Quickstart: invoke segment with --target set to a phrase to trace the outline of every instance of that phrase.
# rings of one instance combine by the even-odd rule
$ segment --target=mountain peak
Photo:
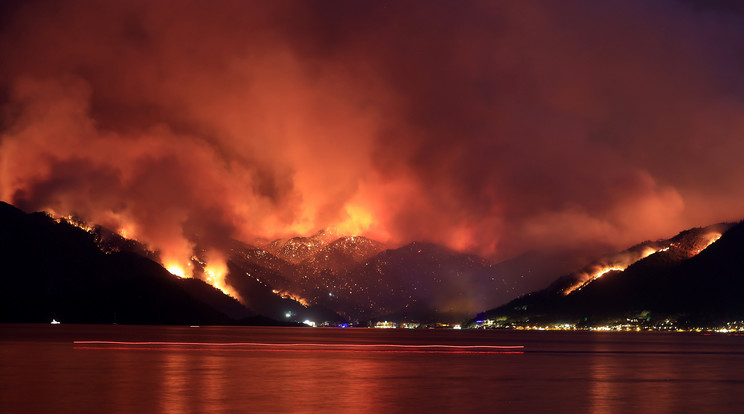
[[[299,264],[313,258],[328,246],[333,250],[349,250],[351,255],[360,256],[368,256],[367,251],[377,251],[382,250],[382,243],[367,238],[363,236],[341,236],[332,229],[323,229],[310,236],[299,236],[282,239],[277,239],[263,246],[263,249],[290,263]]]

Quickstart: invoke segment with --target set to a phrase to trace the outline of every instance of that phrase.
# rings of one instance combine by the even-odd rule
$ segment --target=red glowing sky
[[[744,146],[743,15],[729,2],[662,1],[376,2],[316,1],[68,1],[5,2],[0,33],[0,198],[29,211],[46,209],[76,215],[126,233],[174,256],[185,257],[196,240],[218,251],[232,238],[246,241],[309,233],[328,227],[393,243],[425,240],[503,260],[530,249],[568,249],[578,252],[622,248],[642,240],[667,237],[687,227],[744,218]]]

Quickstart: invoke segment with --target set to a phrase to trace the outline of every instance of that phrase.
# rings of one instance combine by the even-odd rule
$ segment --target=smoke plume
[[[311,233],[332,226],[342,233],[362,234],[394,244],[421,239],[503,260],[530,249],[564,249],[582,253],[626,247],[639,241],[670,236],[683,228],[743,217],[744,105],[742,10],[725,2],[655,1],[383,2],[309,1],[251,2],[147,1],[39,0],[3,4],[0,37],[0,96],[3,112],[0,134],[0,198],[22,208],[73,214],[133,236],[161,251],[163,259],[187,263],[197,242],[209,251],[223,251],[233,238],[244,241]]]

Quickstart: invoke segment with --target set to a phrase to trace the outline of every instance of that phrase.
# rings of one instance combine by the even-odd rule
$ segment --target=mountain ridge
[[[684,324],[712,324],[743,319],[744,316],[744,285],[744,223],[721,223],[701,228],[688,229],[669,239],[652,242],[664,246],[632,263],[622,270],[611,270],[577,289],[566,292],[566,286],[576,281],[575,275],[562,276],[542,290],[535,291],[479,315],[477,319],[500,320],[504,325],[529,323],[542,324],[568,323],[582,325],[594,325],[642,318],[648,321],[672,320]]]
[[[26,213],[6,203],[0,203],[0,261],[5,264],[0,321],[48,321],[51,317],[99,323],[245,323],[261,314],[281,323],[364,324],[387,318],[413,322],[460,322],[479,312],[480,316],[517,322],[554,322],[559,320],[592,323],[642,314],[662,318],[705,320],[705,309],[710,309],[709,319],[744,315],[737,305],[741,274],[744,246],[743,223],[723,223],[683,231],[671,238],[639,243],[625,250],[604,256],[556,279],[545,288],[529,292],[524,289],[543,256],[533,251],[496,264],[478,256],[461,253],[437,244],[415,241],[395,249],[361,236],[342,237],[325,231],[309,238],[281,239],[268,243],[276,253],[236,241],[230,247],[225,278],[239,296],[242,303],[199,279],[206,263],[200,258],[203,249],[195,249],[193,264],[195,278],[178,278],[160,266],[158,254],[140,243],[99,226],[89,226],[77,218],[54,219],[43,213]],[[699,283],[712,268],[715,272],[706,285]],[[727,306],[713,304],[716,294],[725,300]],[[675,295],[659,295],[665,289]]]

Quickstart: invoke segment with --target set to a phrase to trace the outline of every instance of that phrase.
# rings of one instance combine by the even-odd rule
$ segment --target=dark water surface
[[[741,412],[744,408],[744,336],[671,333],[552,332],[226,327],[106,326],[93,325],[0,325],[0,413],[114,413],[291,412],[411,413],[415,412],[498,413],[588,412],[592,413],[647,412]],[[524,345],[524,353],[509,349],[452,347],[436,348],[387,345]],[[115,341],[120,343],[82,343],[73,341]]]

